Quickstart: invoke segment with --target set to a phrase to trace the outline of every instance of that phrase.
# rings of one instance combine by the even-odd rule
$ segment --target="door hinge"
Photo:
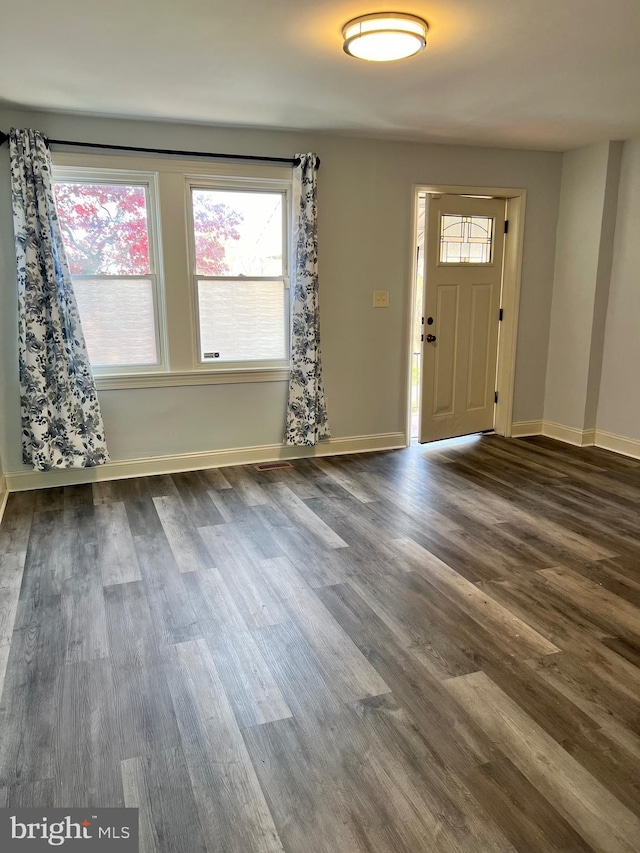
[[[497,404],[498,400],[498,391],[495,391],[494,396],[494,403]]]
[[[509,220],[507,219],[504,224],[504,233],[507,234],[509,230]]]
[[[499,311],[499,321],[502,321],[503,319],[503,308],[500,308]]]

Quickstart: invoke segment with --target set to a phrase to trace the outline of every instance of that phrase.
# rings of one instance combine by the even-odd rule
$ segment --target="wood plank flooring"
[[[554,851],[640,852],[640,462],[592,448],[576,449],[542,438],[515,440],[485,437],[402,451],[296,461],[291,468],[260,472],[250,466],[10,494],[0,539],[0,806],[135,806],[139,808],[142,853],[539,853]]]

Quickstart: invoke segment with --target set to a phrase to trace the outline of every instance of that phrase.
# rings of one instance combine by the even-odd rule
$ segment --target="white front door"
[[[493,429],[494,422],[494,403],[504,240],[505,200],[446,195],[427,197],[427,227],[425,261],[425,286],[422,355],[422,378],[419,439],[421,443]]]

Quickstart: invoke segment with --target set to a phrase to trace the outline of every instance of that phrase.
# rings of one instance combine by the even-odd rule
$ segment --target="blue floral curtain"
[[[11,129],[9,136],[13,217],[18,278],[19,312],[19,360],[21,400],[23,461],[42,471],[64,468],[98,466],[108,461],[101,413],[81,327],[56,211],[51,172],[51,161],[45,138],[37,131]]]
[[[294,169],[294,256],[292,284],[291,343],[291,367],[285,439],[287,445],[313,446],[320,440],[330,437],[322,376],[318,290],[317,188],[317,158],[315,154],[296,155],[300,162]]]

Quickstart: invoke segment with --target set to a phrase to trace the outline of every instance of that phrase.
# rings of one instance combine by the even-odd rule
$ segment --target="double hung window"
[[[159,265],[156,241],[156,187],[153,175],[103,174],[71,170],[56,174],[55,190],[58,215],[82,325],[92,367],[128,372],[142,368],[146,370],[161,367],[164,361],[164,343],[161,331],[161,291],[158,274]]]
[[[236,188],[232,185],[214,186],[191,185],[192,259],[197,308],[198,355],[201,363],[284,362],[287,356],[288,298],[288,243],[287,239],[288,195],[285,189]]]

